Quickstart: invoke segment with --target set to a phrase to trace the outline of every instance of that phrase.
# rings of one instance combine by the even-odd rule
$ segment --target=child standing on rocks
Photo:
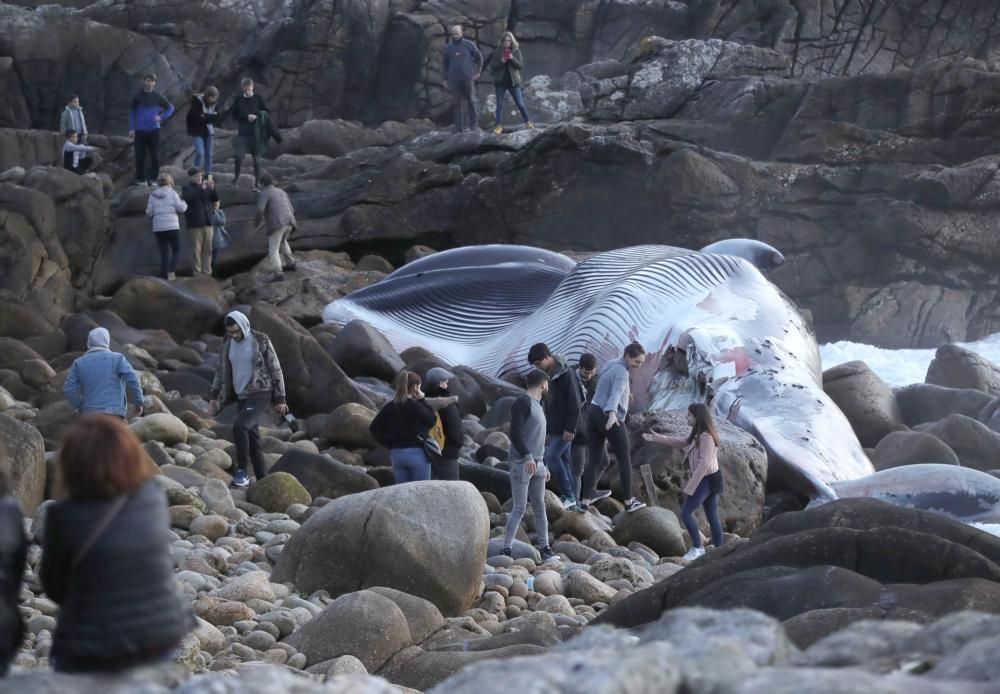
[[[511,447],[509,451],[509,471],[513,505],[506,524],[503,553],[511,557],[514,537],[524,515],[529,497],[533,512],[536,535],[542,560],[547,561],[555,556],[549,545],[547,519],[544,502],[545,486],[550,474],[544,462],[546,431],[546,420],[541,401],[548,390],[549,376],[543,371],[535,367],[528,375],[526,380],[527,394],[516,399],[511,409]]]
[[[647,442],[678,448],[686,448],[685,458],[691,469],[691,478],[684,487],[685,499],[680,514],[683,522],[692,540],[692,548],[685,554],[684,559],[692,560],[704,555],[699,528],[692,515],[698,506],[703,506],[710,528],[714,546],[719,547],[723,544],[723,533],[718,511],[718,500],[723,488],[723,480],[717,457],[719,437],[708,407],[701,403],[692,403],[688,409],[687,421],[693,427],[688,437],[673,437],[653,432],[642,434]]]
[[[163,173],[157,179],[157,188],[150,194],[147,204],[146,215],[152,219],[152,229],[159,248],[161,260],[161,276],[165,279],[173,281],[176,277],[175,272],[180,243],[179,238],[180,224],[178,214],[187,211],[187,205],[173,188],[174,182],[169,174]]]

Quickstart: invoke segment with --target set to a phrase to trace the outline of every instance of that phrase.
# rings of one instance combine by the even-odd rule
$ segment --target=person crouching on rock
[[[187,205],[173,188],[174,180],[168,173],[158,175],[157,188],[149,195],[146,213],[152,220],[152,229],[158,245],[161,259],[161,276],[168,280],[174,280],[176,266],[180,245],[179,233],[180,223],[178,215],[187,211]]]
[[[92,158],[87,154],[96,150],[96,147],[91,146],[79,143],[79,135],[77,131],[70,129],[65,132],[65,139],[62,151],[64,168],[78,174],[83,174],[87,172],[93,163]]]
[[[260,444],[259,425],[260,414],[270,403],[278,414],[284,417],[288,412],[283,374],[277,355],[268,336],[261,332],[251,330],[248,317],[240,311],[232,311],[225,318],[226,335],[210,393],[210,411],[214,414],[231,399],[238,401],[238,414],[233,426],[233,436],[237,457],[237,469],[232,485],[241,488],[249,486],[248,464],[252,463],[256,479],[260,481],[267,473]]]
[[[529,498],[532,507],[537,540],[542,560],[545,561],[555,556],[549,545],[547,519],[544,500],[546,482],[550,477],[550,473],[544,462],[546,431],[546,418],[541,402],[549,388],[549,377],[543,370],[536,368],[527,374],[526,383],[527,394],[517,397],[511,408],[510,448],[508,454],[510,479],[512,495],[512,508],[506,523],[503,552],[507,556],[511,556],[514,537],[523,517]]]
[[[19,607],[19,596],[26,564],[27,542],[23,527],[23,519],[18,500],[10,494],[10,467],[7,459],[0,450],[0,678],[6,674],[10,663],[16,655],[21,645],[24,631],[24,626]]]
[[[92,413],[71,424],[66,432],[58,460],[58,485],[64,498],[48,508],[44,532],[44,547],[39,575],[46,595],[61,606],[50,657],[56,672],[114,672],[137,666],[168,661],[183,637],[196,625],[191,609],[182,602],[174,578],[170,547],[170,524],[164,490],[154,481],[155,470],[137,438],[120,419]]]
[[[703,506],[710,528],[714,547],[720,547],[723,542],[723,533],[718,511],[718,500],[723,488],[723,477],[718,463],[717,452],[720,439],[708,407],[701,403],[692,403],[688,409],[687,420],[692,429],[688,437],[673,437],[653,432],[643,434],[644,441],[686,450],[686,459],[691,469],[691,478],[684,487],[685,499],[680,514],[683,522],[692,540],[692,547],[683,558],[692,561],[706,552],[702,546],[700,532],[693,515],[698,506]]]
[[[404,369],[399,372],[394,380],[395,396],[379,412],[373,420],[369,430],[378,443],[389,449],[394,478],[397,484],[413,481],[429,480],[431,476],[431,465],[423,443],[436,422],[436,412],[425,400],[425,395],[421,389],[421,377],[414,372]]]

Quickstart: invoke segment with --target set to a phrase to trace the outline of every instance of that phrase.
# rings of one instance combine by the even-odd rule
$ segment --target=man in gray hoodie
[[[237,468],[232,485],[236,487],[249,487],[248,463],[252,463],[257,481],[266,475],[259,434],[259,414],[270,402],[278,415],[288,414],[282,370],[275,351],[267,335],[251,329],[248,317],[240,311],[232,311],[225,318],[226,336],[210,394],[210,408],[214,415],[225,402],[235,398],[238,403],[238,415],[233,427],[233,437],[237,455]]]
[[[443,62],[443,87],[451,92],[454,122],[457,129],[463,132],[466,128],[475,129],[479,120],[475,104],[475,81],[479,79],[483,64],[483,56],[474,42],[464,38],[462,25],[453,25],[449,31],[450,39],[444,47],[442,58]]]

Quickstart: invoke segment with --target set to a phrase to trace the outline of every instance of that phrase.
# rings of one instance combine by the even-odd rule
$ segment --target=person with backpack
[[[691,477],[684,488],[685,499],[681,509],[680,516],[692,540],[692,547],[682,558],[691,561],[705,554],[698,525],[693,516],[695,510],[702,505],[709,524],[714,547],[721,547],[723,543],[723,532],[718,510],[718,499],[723,490],[723,479],[718,460],[718,448],[720,439],[710,411],[704,403],[693,403],[688,406],[687,422],[692,428],[687,437],[673,437],[653,432],[643,433],[643,439],[648,442],[671,447],[685,449],[685,458],[691,470]]]
[[[25,569],[28,544],[24,531],[23,518],[18,501],[11,493],[9,461],[0,450],[0,677],[6,675],[10,663],[15,657],[23,641],[24,625],[19,604],[19,598]]]
[[[91,413],[68,426],[58,457],[60,500],[48,507],[44,530],[44,542],[39,577],[47,597],[60,606],[51,652],[52,665],[58,673],[117,672],[133,667],[169,661],[182,638],[197,625],[190,607],[182,600],[174,578],[168,505],[162,487],[153,479],[157,472],[138,440],[121,419]]]
[[[390,451],[390,459],[396,484],[414,481],[430,480],[431,466],[426,448],[430,430],[436,423],[436,413],[425,400],[425,395],[421,389],[422,381],[417,373],[403,368],[394,379],[395,396],[378,413],[371,423],[370,431],[375,440]]]
[[[186,227],[191,235],[193,255],[193,273],[209,275],[212,271],[213,231],[213,207],[219,200],[219,196],[214,187],[206,185],[203,171],[195,166],[188,170],[189,182],[182,190],[182,197],[187,206],[185,214]]]
[[[102,326],[89,331],[87,342],[88,351],[72,363],[63,386],[65,396],[75,411],[83,413],[102,413],[125,419],[127,414],[126,392],[130,393],[138,416],[142,416],[144,396],[140,381],[133,368],[124,355],[110,350],[110,332]]]
[[[159,248],[161,261],[161,275],[164,279],[171,280],[176,279],[175,271],[180,245],[179,231],[180,227],[179,214],[187,211],[187,204],[183,201],[174,188],[174,181],[171,175],[163,172],[157,179],[157,187],[150,195],[147,202],[146,215],[152,219],[152,229]]]
[[[550,475],[544,459],[546,432],[546,418],[541,402],[549,388],[550,379],[544,371],[534,368],[526,376],[526,394],[517,397],[511,407],[510,448],[508,453],[509,473],[512,496],[512,508],[506,523],[503,550],[503,555],[512,556],[513,541],[526,509],[529,498],[532,507],[537,541],[543,562],[556,556],[549,546],[547,517],[545,507],[545,485]]]
[[[442,455],[431,457],[432,478],[436,480],[459,480],[459,464],[458,460],[464,440],[464,429],[457,403],[452,402],[437,411],[437,422],[431,430],[431,434],[437,441],[436,430],[440,429],[441,434],[438,443],[442,449]],[[441,367],[432,367],[425,375],[424,382],[428,384],[426,392],[427,398],[447,398],[449,394],[448,385],[454,374]]]

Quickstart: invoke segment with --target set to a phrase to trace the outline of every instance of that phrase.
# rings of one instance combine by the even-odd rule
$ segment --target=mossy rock
[[[169,506],[192,506],[204,513],[208,510],[204,502],[196,493],[184,488],[171,488],[166,491]]]
[[[282,472],[277,472],[268,475],[250,486],[247,492],[247,501],[263,508],[268,512],[278,513],[283,511],[293,504],[299,504],[310,505],[312,501],[311,495],[295,477],[290,474]]]

